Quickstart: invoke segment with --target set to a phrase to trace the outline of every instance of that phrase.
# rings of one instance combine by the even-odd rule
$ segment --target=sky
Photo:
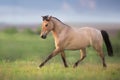
[[[52,16],[56,17],[62,21],[65,22],[111,22],[120,23],[120,0],[0,0],[0,23],[6,23],[19,24],[32,23],[40,23],[42,20],[41,16],[49,15]]]

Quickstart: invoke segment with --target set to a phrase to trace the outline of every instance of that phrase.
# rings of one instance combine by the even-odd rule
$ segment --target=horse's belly
[[[82,42],[78,43],[80,42],[76,43],[77,42],[73,43],[75,42],[71,43],[68,43],[70,44],[66,45],[65,49],[72,50],[77,50],[83,48],[85,48],[90,45],[89,44],[88,42],[83,43],[85,42],[81,43]]]

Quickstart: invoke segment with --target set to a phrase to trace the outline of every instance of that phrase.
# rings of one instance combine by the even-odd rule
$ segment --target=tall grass
[[[86,63],[83,65],[81,65],[76,68],[71,68],[73,67],[68,68],[64,68],[61,64],[57,63],[52,63],[40,69],[37,68],[38,62],[31,62],[19,61],[15,61],[17,62],[7,63],[0,63],[1,64],[0,67],[1,67],[0,74],[0,79],[3,80],[118,80],[120,79],[119,75],[120,67],[117,66],[120,66],[120,64],[116,64],[114,63],[110,64],[109,62],[108,66],[109,64],[108,68],[105,69],[103,68],[99,65],[95,65]]]

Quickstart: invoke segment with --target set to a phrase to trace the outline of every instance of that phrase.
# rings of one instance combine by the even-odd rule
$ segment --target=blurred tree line
[[[40,34],[41,28],[42,27],[39,27],[35,30],[30,29],[32,28],[24,28],[21,32],[18,28],[14,27],[9,27],[11,28],[6,28],[3,30],[0,31],[8,34],[13,34],[20,33],[32,35],[36,34]]]
[[[20,30],[15,27],[9,27],[11,28],[7,28],[1,31],[7,34],[13,34],[22,33],[24,36],[24,34],[31,35],[39,35],[41,31],[41,27],[39,27],[35,30],[33,30],[30,28],[25,28],[21,31],[18,31]],[[111,44],[112,42],[113,50],[115,55],[120,56],[120,40],[119,42],[120,38],[120,31],[118,31],[118,33],[114,36],[110,36]],[[105,48],[106,49],[104,45],[104,50],[105,51],[106,51]]]

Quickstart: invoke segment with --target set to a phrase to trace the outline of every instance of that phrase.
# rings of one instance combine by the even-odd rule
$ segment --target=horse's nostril
[[[41,35],[41,38],[45,39],[46,37],[46,35]]]

